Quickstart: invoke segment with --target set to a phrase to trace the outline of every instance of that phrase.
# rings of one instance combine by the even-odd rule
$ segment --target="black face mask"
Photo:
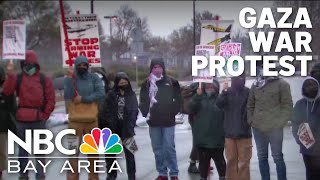
[[[318,84],[313,80],[309,80],[307,81],[303,84],[303,86],[302,91],[304,96],[311,99],[315,99],[318,95],[319,89]]]
[[[119,86],[119,88],[120,90],[127,91],[129,87],[129,85],[123,85]]]
[[[86,68],[79,68],[81,67],[77,68],[77,71],[79,75],[83,75],[87,73],[88,71],[88,69]]]

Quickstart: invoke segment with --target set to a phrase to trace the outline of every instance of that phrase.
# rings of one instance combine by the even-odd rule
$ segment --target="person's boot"
[[[190,163],[188,170],[189,173],[197,174],[201,173],[200,172],[197,166],[196,167],[196,163]]]
[[[107,173],[107,179],[105,180],[116,180],[117,176],[117,171],[112,171],[109,173]]]
[[[174,176],[170,177],[170,180],[178,180],[178,177],[177,176]]]
[[[164,176],[159,176],[154,180],[168,180],[168,177]]]
[[[136,180],[136,178],[135,174],[128,174],[128,180]]]

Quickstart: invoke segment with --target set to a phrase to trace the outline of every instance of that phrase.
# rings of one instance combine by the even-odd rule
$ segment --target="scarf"
[[[154,75],[151,73],[149,77],[150,86],[149,89],[150,106],[150,109],[156,102],[157,104],[157,100],[155,98],[158,91],[158,86],[157,88],[156,82],[162,79],[163,77],[163,76],[162,74],[160,78],[159,76],[159,78]]]

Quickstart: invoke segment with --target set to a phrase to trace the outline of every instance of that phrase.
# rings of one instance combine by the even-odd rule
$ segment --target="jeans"
[[[25,130],[45,129],[46,129],[46,123],[45,121],[27,122],[23,122],[17,121],[16,123],[17,133],[18,137],[23,141],[25,141]],[[28,157],[29,153],[19,146],[19,156],[20,170],[21,168],[20,174],[20,178],[23,179],[29,179],[28,175],[28,171],[27,170],[24,174],[23,172],[26,167],[29,160]],[[40,179],[44,179],[45,177],[45,175],[43,171],[43,168],[37,161],[36,166],[36,171],[37,169],[36,178],[37,180]],[[44,158],[39,158],[35,159],[38,161],[39,160],[44,164],[46,164]],[[44,149],[44,145],[40,145],[40,149]],[[37,157],[41,157],[41,155],[37,155]],[[44,137],[39,137],[42,138]]]
[[[156,168],[159,174],[159,176],[167,176],[168,174],[168,170],[170,170],[169,174],[171,177],[174,176],[178,176],[179,171],[178,169],[176,152],[175,147],[175,126],[171,126],[173,127],[149,127],[149,132],[156,163]]]
[[[257,152],[259,161],[259,167],[262,180],[270,180],[270,170],[268,161],[268,157],[269,143],[270,145],[273,159],[276,165],[277,177],[278,180],[287,180],[286,173],[286,166],[284,160],[282,151],[283,139],[283,129],[276,129],[269,132],[263,132],[255,128],[253,128],[253,133],[255,140],[257,148]]]
[[[306,180],[320,180],[320,154],[319,156],[315,156],[303,155],[303,158],[306,169]]]
[[[218,173],[220,178],[224,178],[226,174],[226,163],[224,157],[224,148],[216,148],[212,149],[204,148],[198,148],[199,152],[199,166],[200,174],[201,178],[202,178],[206,179],[208,175],[208,171],[210,160],[213,159],[215,163]]]
[[[236,139],[226,138],[225,141],[225,150],[227,162],[227,166],[226,177],[229,180],[250,180],[250,162],[252,155],[252,138],[246,138]]]

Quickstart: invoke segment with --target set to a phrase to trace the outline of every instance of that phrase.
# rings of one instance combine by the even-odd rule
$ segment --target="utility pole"
[[[94,12],[94,0],[91,0],[91,14],[95,13]]]
[[[195,55],[195,51],[196,41],[196,27],[195,12],[195,0],[193,0],[193,55]]]

